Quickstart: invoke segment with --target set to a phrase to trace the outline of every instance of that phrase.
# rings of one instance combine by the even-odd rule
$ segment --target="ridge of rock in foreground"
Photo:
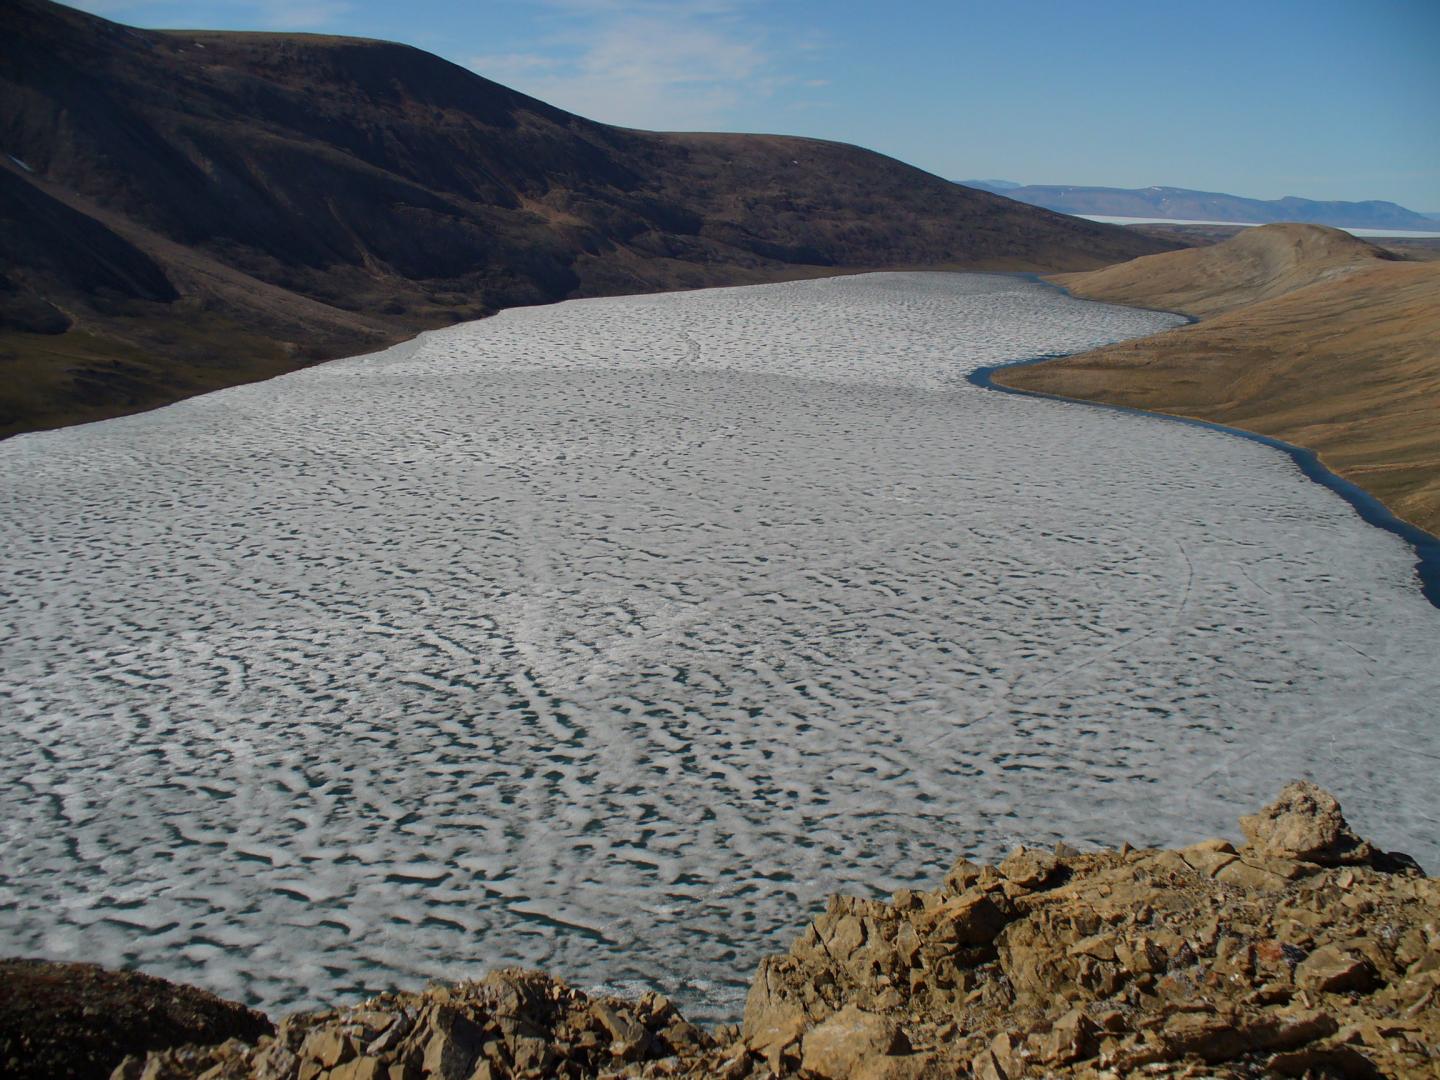
[[[1213,839],[1176,851],[1139,850],[1093,853],[1017,849],[997,867],[958,861],[934,892],[899,891],[889,902],[836,896],[785,955],[764,958],[752,984],[742,1025],[708,1034],[686,1022],[664,997],[593,998],[543,974],[508,969],[458,986],[379,996],[355,1007],[286,1017],[273,1038],[170,1050],[126,1060],[113,1074],[121,1080],[203,1077],[314,1080],[497,1080],[508,1077],[801,1077],[820,1080],[972,1076],[992,1080],[1032,1076],[1432,1076],[1440,1049],[1440,885],[1404,856],[1382,854],[1350,831],[1333,796],[1303,781],[1289,785],[1274,804],[1242,820],[1244,847]]]

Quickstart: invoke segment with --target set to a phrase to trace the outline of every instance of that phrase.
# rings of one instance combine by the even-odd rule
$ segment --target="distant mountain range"
[[[1440,231],[1435,215],[1422,214],[1387,201],[1316,201],[1290,196],[1276,200],[1258,200],[1228,194],[1171,187],[1150,187],[1141,189],[1071,186],[1024,185],[1002,180],[968,180],[958,182],[972,188],[993,192],[1021,202],[1069,214],[1264,224],[1289,221],[1355,228]]]
[[[539,102],[423,51],[384,42],[313,35],[137,30],[42,0],[5,0],[0,49],[0,366],[0,434],[114,415],[342,355],[375,350],[425,329],[510,307],[576,297],[764,281],[861,269],[906,267],[1056,270],[1094,267],[1177,246],[1120,228],[1081,221],[973,190],[856,146],[793,137],[642,132],[598,124]]]

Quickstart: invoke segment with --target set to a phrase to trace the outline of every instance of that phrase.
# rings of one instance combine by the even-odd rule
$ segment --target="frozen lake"
[[[1336,791],[1361,833],[1440,868],[1440,614],[1421,598],[1410,548],[1360,519],[1277,450],[1160,419],[986,392],[963,381],[974,367],[1148,334],[1179,319],[1080,301],[1015,277],[889,274],[515,310],[395,348],[123,419],[0,443],[0,952],[132,964],[276,1010],[517,963],[624,990],[658,984],[699,1018],[733,1017],[756,960],[786,943],[825,894],[931,883],[961,852],[997,857],[1016,842],[1173,843],[1226,833],[1291,777],[1308,776]]]

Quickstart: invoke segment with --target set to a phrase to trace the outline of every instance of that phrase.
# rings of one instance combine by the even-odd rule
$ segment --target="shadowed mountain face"
[[[1229,221],[1254,224],[1297,222],[1356,228],[1440,231],[1440,227],[1428,216],[1387,201],[1318,201],[1289,196],[1274,200],[1260,200],[1222,193],[1167,187],[1135,189],[1050,185],[1019,185],[1006,181],[962,180],[968,186],[1002,194],[1014,200],[1070,214],[1207,221]]]
[[[384,346],[419,330],[517,305],[582,296],[770,280],[878,267],[1084,269],[1175,246],[1163,241],[1056,215],[965,188],[857,147],[791,137],[637,132],[596,124],[531,99],[431,55],[401,45],[321,36],[136,30],[38,0],[7,0],[0,37],[0,234],[7,247],[0,285],[0,359],[16,376],[0,397],[0,434],[113,415],[330,357]]]

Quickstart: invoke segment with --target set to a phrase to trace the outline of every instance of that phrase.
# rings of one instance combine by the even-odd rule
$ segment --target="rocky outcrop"
[[[650,993],[637,1000],[590,996],[537,972],[502,969],[481,980],[417,993],[384,994],[351,1008],[286,1017],[274,1036],[250,1045],[235,1040],[218,1047],[184,1047],[127,1060],[114,1071],[114,1080],[153,1080],[259,1078],[271,1080],[402,1080],[423,1077],[439,1080],[496,1080],[517,1076],[578,1080],[650,1060],[696,1059],[715,1044],[711,1036],[684,1020],[666,998]]]
[[[1308,783],[1287,786],[1276,803],[1242,820],[1246,846],[1211,839],[1178,851],[1059,852],[1017,851],[995,868],[959,861],[935,892],[899,893],[888,902],[837,897],[786,955],[763,961],[747,1002],[742,1044],[773,1075],[823,1075],[809,1065],[810,1044],[842,1008],[897,1021],[896,1050],[872,1040],[867,1056],[848,1075],[911,1077],[970,1075],[996,1080],[1030,1076],[1173,1075],[1424,1075],[1440,1038],[1440,885],[1403,856],[1382,854],[1353,834],[1332,796]]]
[[[1373,847],[1354,833],[1342,815],[1339,803],[1333,796],[1312,784],[1295,782],[1283,790],[1279,799],[1256,814],[1241,817],[1240,827],[1251,849],[1268,856],[1329,866],[1373,864],[1378,855]]]
[[[684,1021],[664,997],[593,998],[537,972],[501,971],[480,982],[376,998],[352,1008],[287,1017],[274,1036],[208,1048],[181,1048],[129,1059],[115,1071],[115,1079],[418,1080],[612,1076],[901,1080],[964,1076],[995,1080],[1056,1076],[1353,1077],[1432,1075],[1440,1045],[1440,885],[1403,856],[1381,853],[1352,832],[1333,797],[1310,784],[1295,783],[1270,807],[1243,819],[1244,845],[1213,838],[1179,850],[1018,850],[995,867],[959,860],[934,891],[900,891],[889,901],[836,896],[785,954],[761,961],[740,1024],[707,1034]]]

